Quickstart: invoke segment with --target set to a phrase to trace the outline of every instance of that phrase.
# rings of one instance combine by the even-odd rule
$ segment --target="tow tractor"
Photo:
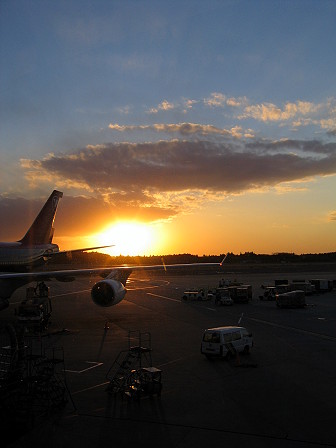
[[[204,301],[211,300],[212,296],[212,293],[206,293],[206,291],[202,288],[200,289],[191,289],[184,291],[182,298],[185,301]]]
[[[277,289],[276,287],[271,286],[267,286],[266,285],[265,290],[263,295],[259,295],[259,299],[261,300],[268,301],[273,301],[276,299]]]

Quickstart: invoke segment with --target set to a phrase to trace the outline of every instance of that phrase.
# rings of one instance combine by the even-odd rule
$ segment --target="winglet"
[[[224,266],[223,265],[228,255],[228,252],[220,263],[220,266]]]

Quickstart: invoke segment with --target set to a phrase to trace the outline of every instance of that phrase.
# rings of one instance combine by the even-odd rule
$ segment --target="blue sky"
[[[193,252],[254,250],[267,252],[286,250],[299,252],[335,250],[336,205],[334,200],[335,176],[336,95],[335,90],[336,2],[332,1],[52,1],[33,1],[1,0],[0,5],[0,159],[2,170],[0,181],[0,210],[14,209],[18,198],[40,202],[55,188],[61,189],[68,198],[59,221],[59,239],[71,244],[65,216],[77,196],[81,196],[83,211],[92,207],[101,221],[110,222],[135,218],[150,224],[161,223],[163,233],[174,235],[180,231],[184,239],[170,249]],[[242,216],[247,206],[250,216],[260,216],[280,201],[276,211],[282,219],[275,219],[270,229],[251,234],[252,221],[246,217],[241,230],[247,238],[221,240],[221,216]],[[211,216],[210,233],[219,236],[199,248],[197,235],[186,242],[185,233],[193,221],[202,219],[204,209]],[[0,236],[4,239],[12,236],[7,229],[12,215],[6,212],[0,220]],[[295,227],[288,224],[288,210],[300,211]],[[96,231],[88,224],[83,226],[83,238]],[[306,234],[299,246],[297,235],[304,227]],[[231,235],[234,230],[233,224],[226,229]]]

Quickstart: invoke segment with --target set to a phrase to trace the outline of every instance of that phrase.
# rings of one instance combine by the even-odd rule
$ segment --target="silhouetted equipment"
[[[114,394],[120,393],[124,394],[130,398],[140,398],[142,394],[151,396],[155,394],[160,396],[162,387],[161,378],[161,370],[152,366],[151,347],[151,334],[147,332],[142,334],[140,331],[129,331],[128,339],[129,343],[128,350],[124,350],[120,352],[107,373],[106,377],[110,382],[106,389],[109,393]],[[138,344],[132,346],[134,338]]]
[[[42,334],[42,328],[38,325],[38,331],[30,332],[29,327],[34,320],[28,319],[28,327],[18,323],[16,327],[12,325],[7,325],[0,330],[0,414],[7,427],[17,426],[19,431],[23,432],[33,426],[36,420],[43,416],[49,415],[51,411],[65,404],[71,396],[66,383],[63,348],[51,346],[46,334]]]
[[[23,325],[28,331],[38,332],[46,330],[48,326],[52,311],[51,301],[49,295],[49,289],[44,282],[39,282],[36,287],[28,287],[26,290],[26,299],[22,301],[18,308],[15,311],[17,317],[18,323]]]
[[[34,353],[31,347],[29,347],[25,357],[25,369],[23,377],[15,390],[13,404],[16,410],[16,419],[28,420],[27,418],[31,420],[31,424],[34,424],[35,419],[41,417],[57,407],[65,404],[68,400],[69,391],[67,387],[65,379],[64,358],[64,352],[62,347],[54,347],[44,350],[39,354]]]

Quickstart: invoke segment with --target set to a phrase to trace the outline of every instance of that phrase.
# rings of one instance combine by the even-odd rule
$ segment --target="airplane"
[[[29,229],[21,240],[13,242],[0,242],[0,271],[10,272],[20,271],[28,271],[35,267],[46,263],[47,260],[65,253],[69,254],[102,248],[112,246],[99,246],[87,248],[77,249],[69,251],[60,251],[57,244],[52,243],[54,232],[53,226],[58,205],[59,199],[63,197],[63,193],[59,191],[54,190],[46,202]]]
[[[79,276],[86,276],[99,275],[105,278],[92,286],[91,295],[93,302],[99,306],[106,307],[118,304],[126,296],[126,282],[133,270],[149,270],[168,269],[195,266],[199,267],[212,265],[219,267],[222,263],[206,263],[163,265],[141,266],[114,266],[102,268],[82,269],[71,269],[52,271],[34,271],[33,267],[43,264],[49,259],[63,253],[81,252],[112,246],[99,246],[69,251],[59,251],[58,245],[52,243],[54,231],[53,225],[59,200],[63,196],[62,192],[54,190],[51,194],[30,228],[21,240],[8,243],[0,243],[0,270],[5,272],[0,272],[0,312],[9,306],[9,299],[17,289],[34,281],[39,282],[54,280],[66,282],[72,281]]]

